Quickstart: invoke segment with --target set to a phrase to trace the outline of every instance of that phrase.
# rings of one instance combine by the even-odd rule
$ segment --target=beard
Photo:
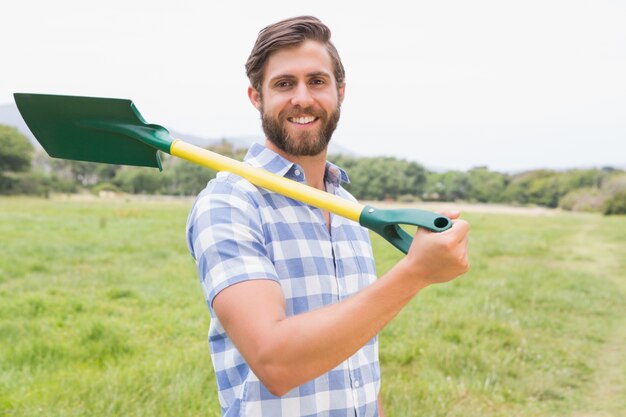
[[[313,156],[318,155],[326,149],[337,126],[340,116],[340,104],[338,104],[335,110],[329,115],[324,109],[305,108],[295,107],[279,113],[276,118],[266,114],[263,107],[261,111],[262,127],[267,138],[279,149],[289,155],[298,156]],[[320,126],[316,131],[304,131],[293,134],[290,134],[287,129],[288,117],[311,116],[319,118]]]

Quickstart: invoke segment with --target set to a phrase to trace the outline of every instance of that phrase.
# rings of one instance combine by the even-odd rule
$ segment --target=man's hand
[[[416,233],[412,244],[406,257],[401,261],[402,267],[409,276],[421,287],[436,283],[447,282],[467,272],[469,265],[467,249],[468,245],[469,223],[458,218],[460,213],[456,211],[440,213],[449,217],[453,223],[452,228],[440,233],[434,233],[420,227]]]

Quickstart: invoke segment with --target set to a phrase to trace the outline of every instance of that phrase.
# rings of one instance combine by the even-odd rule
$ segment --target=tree
[[[27,138],[15,128],[4,125],[0,125],[0,175],[6,172],[22,172],[27,171],[30,167],[32,157],[34,149]]]
[[[466,173],[458,171],[448,171],[443,173],[431,172],[428,175],[425,194],[425,199],[440,201],[453,201],[466,199],[468,195],[469,185],[468,176]]]
[[[535,170],[533,171],[525,172],[517,175],[512,178],[505,191],[505,197],[510,201],[525,204],[535,204],[550,207],[557,207],[560,198],[563,194],[561,190],[561,186],[558,173],[550,170]]]
[[[503,193],[507,184],[507,179],[505,175],[497,172],[490,171],[485,167],[477,167],[470,170],[467,174],[468,189],[467,194],[468,199],[471,200],[483,203],[492,202],[501,202],[503,199]]]
[[[33,147],[27,138],[16,129],[10,126],[0,125],[0,193],[5,194],[13,194],[20,193],[19,186],[19,179],[16,177],[19,173],[28,171],[30,169],[33,152]]]
[[[390,157],[382,157],[353,159],[347,158],[335,158],[336,163],[344,168],[348,173],[351,183],[344,186],[358,199],[373,200],[396,199],[400,196],[407,195],[419,196],[423,193],[426,180],[426,171],[420,164]]]
[[[124,169],[120,169],[117,173],[113,183],[124,191],[129,193],[138,194],[156,194],[167,188],[167,184],[168,178],[156,169],[143,167],[125,167]]]
[[[611,171],[610,170],[590,169],[571,169],[560,174],[561,191],[564,195],[574,190],[587,187],[599,188],[608,177]]]
[[[174,195],[196,195],[207,185],[208,181],[214,178],[216,174],[214,170],[182,160],[173,164],[163,173],[167,178],[168,187],[167,192]]]
[[[64,179],[73,181],[78,185],[84,187],[89,187],[101,182],[111,182],[121,167],[122,166],[101,163],[60,159],[52,159],[48,162],[52,169]]]

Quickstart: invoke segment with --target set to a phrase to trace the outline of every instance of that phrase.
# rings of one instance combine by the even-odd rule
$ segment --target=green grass
[[[220,416],[214,377],[206,340],[209,316],[184,238],[184,226],[190,202],[119,200],[67,201],[3,197],[0,204],[0,416]],[[381,334],[382,392],[387,416],[567,416],[626,416],[626,218],[568,214],[538,216],[467,214],[472,226],[470,247],[472,267],[470,273],[450,283],[425,289]],[[389,269],[401,254],[377,237],[374,241],[379,273]]]

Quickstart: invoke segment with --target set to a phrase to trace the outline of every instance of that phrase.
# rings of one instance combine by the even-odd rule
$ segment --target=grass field
[[[209,319],[194,265],[184,242],[184,226],[190,202],[124,200],[65,201],[3,197],[0,203],[0,416],[219,416],[219,408],[206,337]],[[626,217],[568,214],[526,216],[507,214],[468,213],[465,217],[473,224],[470,243],[472,271],[457,281],[424,290],[381,335],[382,392],[387,416],[507,416],[626,417]],[[379,273],[389,268],[401,254],[377,237],[374,241]]]

